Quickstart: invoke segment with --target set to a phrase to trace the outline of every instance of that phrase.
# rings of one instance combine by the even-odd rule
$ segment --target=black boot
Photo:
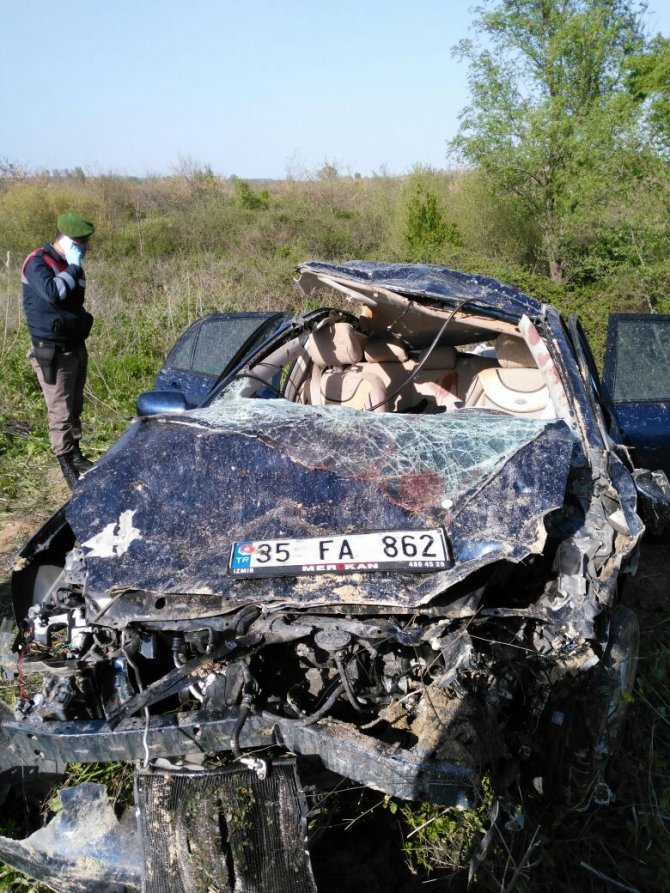
[[[57,457],[65,480],[71,490],[74,491],[79,477],[79,473],[76,468],[74,462],[74,454],[73,451]]]
[[[82,474],[89,470],[93,467],[94,463],[82,454],[78,441],[76,440],[71,454],[72,458],[72,463],[79,474]]]

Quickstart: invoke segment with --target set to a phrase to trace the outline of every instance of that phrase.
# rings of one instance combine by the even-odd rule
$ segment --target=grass
[[[40,884],[31,878],[5,865],[0,865],[0,893],[50,893],[48,888]],[[5,831],[5,836],[13,836]]]
[[[339,260],[358,258],[405,261],[412,257],[500,278],[581,317],[597,353],[602,351],[607,313],[611,310],[670,310],[670,265],[647,262],[640,268],[613,270],[598,281],[553,285],[537,262],[538,232],[513,203],[491,195],[479,178],[418,169],[408,178],[331,178],[246,186],[194,172],[163,180],[131,181],[113,177],[56,181],[0,182],[0,262],[0,313],[0,543],[6,570],[22,537],[67,499],[67,492],[49,448],[42,397],[25,358],[29,340],[22,318],[19,278],[21,258],[32,248],[51,237],[56,213],[75,206],[99,225],[87,263],[88,303],[97,321],[89,342],[90,364],[84,421],[84,450],[95,457],[105,451],[132,419],[136,394],[149,388],[174,338],[195,318],[213,310],[298,308],[301,301],[290,282],[297,262],[308,259]],[[633,720],[607,779],[617,798],[613,802],[567,813],[553,810],[541,798],[527,795],[504,804],[494,830],[489,819],[496,802],[490,787],[483,788],[479,807],[466,813],[373,798],[370,829],[381,823],[393,829],[393,845],[406,866],[408,890],[413,880],[423,889],[465,890],[470,861],[476,859],[470,891],[585,891],[670,889],[670,647],[666,643],[670,620],[663,547],[649,547],[639,581],[628,596],[642,617],[643,647],[632,708]],[[129,768],[91,766],[70,768],[69,780],[98,780],[108,785],[114,798],[127,796]],[[42,890],[9,869],[0,867],[0,891]],[[336,820],[358,834],[356,815]]]

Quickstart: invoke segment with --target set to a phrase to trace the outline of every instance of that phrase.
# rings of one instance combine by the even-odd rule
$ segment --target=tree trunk
[[[565,261],[561,259],[549,256],[548,260],[550,277],[552,282],[559,283],[565,282]]]
[[[554,198],[548,186],[545,201],[545,218],[543,223],[544,241],[551,282],[561,283],[565,282],[565,262],[560,249],[560,238],[556,231],[554,211]],[[553,169],[549,166],[549,175]]]

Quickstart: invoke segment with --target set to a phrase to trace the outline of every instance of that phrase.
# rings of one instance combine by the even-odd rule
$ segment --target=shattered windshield
[[[188,414],[190,419],[213,429],[232,434],[254,437],[291,455],[292,459],[311,469],[326,469],[341,477],[363,480],[380,485],[399,505],[414,510],[431,507],[450,509],[454,498],[472,490],[498,471],[510,457],[547,427],[547,420],[521,419],[492,411],[478,410],[426,416],[362,412],[345,408],[302,405],[283,400],[230,399],[230,392],[227,399]]]

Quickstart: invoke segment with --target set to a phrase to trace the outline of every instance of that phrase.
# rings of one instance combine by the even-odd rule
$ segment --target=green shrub
[[[408,202],[405,226],[405,242],[409,258],[413,260],[432,260],[448,240],[449,230],[445,222],[444,217],[438,205],[437,196],[421,184],[417,184],[414,193]]]
[[[147,217],[142,219],[135,219],[116,229],[96,238],[94,248],[97,252],[102,251],[111,258],[134,256],[140,258],[151,257],[155,258],[168,256],[183,249],[178,229],[174,220],[166,217]]]
[[[251,210],[267,209],[269,205],[269,194],[267,190],[262,190],[255,192],[250,186],[248,182],[242,179],[236,178],[233,180],[235,203],[241,208]]]

